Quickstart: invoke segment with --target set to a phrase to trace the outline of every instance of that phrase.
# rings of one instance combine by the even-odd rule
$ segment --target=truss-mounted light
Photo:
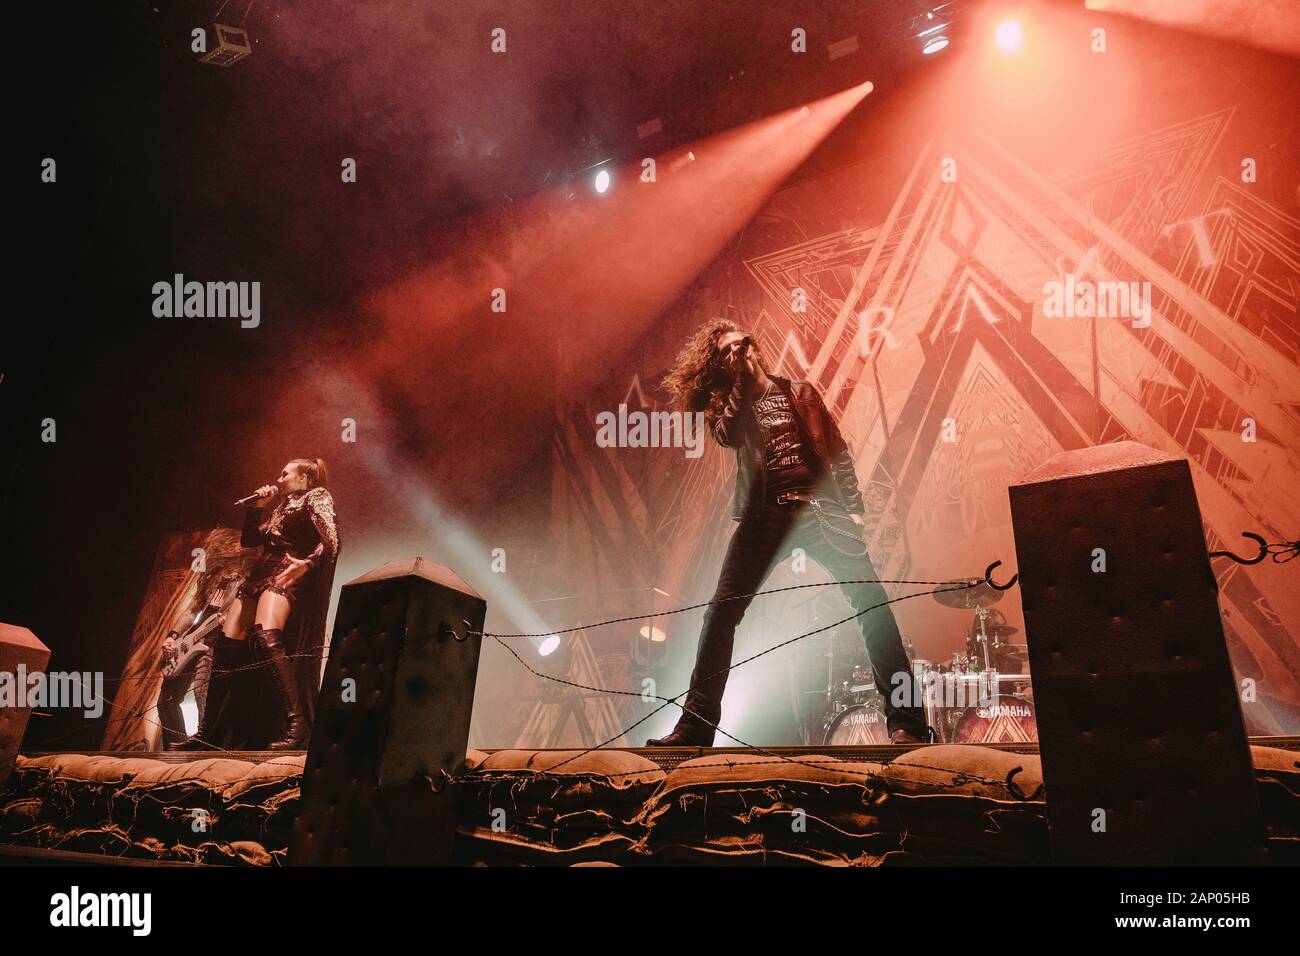
[[[916,37],[922,42],[922,54],[927,55],[935,54],[949,45],[949,40],[946,34],[948,23],[938,23],[921,31]]]
[[[251,54],[251,45],[247,31],[242,28],[214,22],[209,31],[210,42],[214,45],[198,60],[201,62],[216,66],[227,67]]]

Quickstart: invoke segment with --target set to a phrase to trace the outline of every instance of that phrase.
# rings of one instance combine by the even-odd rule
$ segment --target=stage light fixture
[[[557,650],[561,643],[561,638],[556,635],[552,635],[543,639],[538,646],[538,656],[545,657],[549,656]]]
[[[639,628],[639,633],[642,638],[654,643],[661,643],[666,641],[666,633],[662,628],[646,625]]]
[[[995,32],[995,42],[998,48],[1005,54],[1013,54],[1019,51],[1023,45],[1023,30],[1019,21],[1015,19],[1010,19],[1000,22]]]
[[[227,67],[251,54],[251,44],[247,30],[242,28],[214,22],[208,32],[209,39],[215,46],[199,58],[200,62],[214,66]]]
[[[606,169],[601,169],[596,174],[593,181],[593,187],[598,194],[603,194],[607,192],[611,184],[611,177],[610,172]]]
[[[916,34],[917,38],[922,42],[922,53],[927,56],[936,53],[949,46],[949,40],[945,32],[948,26],[947,22],[940,22],[934,25],[930,26]],[[933,14],[927,14],[928,19],[933,19]]]

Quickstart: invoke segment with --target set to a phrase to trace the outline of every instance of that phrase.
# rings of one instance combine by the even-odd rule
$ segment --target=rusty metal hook
[[[465,630],[463,634],[459,632],[451,625],[444,622],[439,627],[437,633],[437,637],[444,638],[450,637],[457,642],[465,642],[473,632],[469,621],[462,619],[461,623],[465,625]]]
[[[1018,580],[1018,573],[1014,574],[1004,585],[1000,585],[992,580],[992,572],[1002,564],[1002,561],[998,560],[989,565],[986,569],[984,577],[984,582],[990,587],[998,591],[1006,591],[1015,586]]]
[[[1269,552],[1268,544],[1264,538],[1257,534],[1250,532],[1242,532],[1242,537],[1253,539],[1259,546],[1258,554],[1252,558],[1244,558],[1228,550],[1210,552],[1209,557],[1211,558],[1223,556],[1228,557],[1237,562],[1244,565],[1253,565],[1262,562]]]
[[[443,792],[449,783],[453,782],[453,778],[449,775],[445,769],[438,770],[439,778],[435,784],[435,779],[426,774],[425,779],[428,783],[432,792],[436,794]]]

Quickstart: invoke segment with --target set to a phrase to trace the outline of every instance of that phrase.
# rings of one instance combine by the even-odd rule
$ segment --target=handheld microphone
[[[242,507],[252,503],[264,497],[258,493],[254,493],[238,500],[233,503],[233,507]],[[265,497],[271,498],[279,493],[278,488],[270,495]]]

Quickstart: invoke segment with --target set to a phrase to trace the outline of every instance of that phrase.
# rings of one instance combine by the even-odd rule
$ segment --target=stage
[[[1295,0],[416,0],[401,4],[339,0],[127,0],[113,4],[15,7],[20,51],[23,236],[0,380],[0,852],[13,928],[82,929],[312,949],[356,931],[366,947],[490,936],[604,938],[592,910],[615,921],[613,939],[681,924],[692,946],[706,921],[780,946],[769,923],[849,924],[842,946],[1059,948],[1087,929],[1218,928],[1295,922],[1286,871],[1300,865],[1300,6]]]

